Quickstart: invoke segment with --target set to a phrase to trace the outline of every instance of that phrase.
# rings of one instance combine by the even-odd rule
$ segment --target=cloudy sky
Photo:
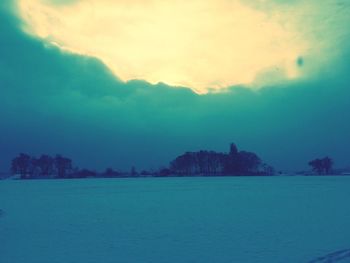
[[[100,169],[109,166],[128,170],[132,164],[139,168],[156,168],[166,164],[183,151],[204,149],[226,151],[230,142],[236,142],[239,148],[256,152],[267,162],[279,169],[293,170],[304,169],[311,158],[331,155],[339,167],[350,166],[350,43],[350,2],[342,0],[289,0],[210,0],[206,1],[130,0],[3,0],[0,4],[0,171],[7,171],[11,157],[21,151],[37,155],[43,153],[60,153],[70,156],[78,166]]]

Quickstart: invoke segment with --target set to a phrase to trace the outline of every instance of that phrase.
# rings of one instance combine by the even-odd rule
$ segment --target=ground
[[[262,177],[164,178],[121,179],[53,180],[4,180],[0,182],[0,263],[6,263],[140,263],[236,263],[256,263],[350,262],[350,207],[348,203],[350,199],[350,177]]]

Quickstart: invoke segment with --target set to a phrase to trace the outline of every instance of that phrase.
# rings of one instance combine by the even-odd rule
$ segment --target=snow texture
[[[0,180],[0,263],[183,263],[253,263],[257,262],[282,263],[301,263],[350,262],[350,177],[214,177],[212,178],[164,178],[118,179],[56,180],[32,180],[28,181],[10,180]]]

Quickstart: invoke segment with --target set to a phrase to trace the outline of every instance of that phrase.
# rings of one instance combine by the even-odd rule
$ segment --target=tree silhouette
[[[232,156],[236,156],[238,153],[238,149],[235,143],[231,143],[230,146],[230,150],[229,155]]]
[[[331,170],[333,166],[333,160],[327,156],[328,157],[326,157],[322,160],[323,164],[323,169],[324,167],[325,174],[330,174]]]
[[[19,156],[13,159],[11,165],[11,170],[13,174],[20,174],[22,180],[23,179],[27,179],[30,173],[31,162],[31,158],[28,154],[20,153]]]
[[[243,151],[239,152],[235,144],[231,144],[229,153],[227,154],[211,151],[187,152],[184,154],[179,156],[170,163],[170,168],[173,173],[181,175],[193,175],[197,174],[202,175],[217,175],[221,174],[230,175],[245,175],[262,174],[266,170],[260,171],[258,170],[262,167],[262,163],[259,157],[255,153]],[[269,173],[273,172],[270,168]]]
[[[261,163],[261,161],[259,157],[254,153],[250,152],[242,151],[238,153],[238,172],[240,173],[249,174],[257,172],[258,169]]]
[[[36,162],[38,167],[40,168],[41,174],[41,175],[46,176],[48,176],[52,174],[54,169],[54,165],[55,161],[54,160],[51,156],[47,155],[41,155],[37,160]]]
[[[328,174],[330,173],[333,166],[333,160],[327,156],[327,157],[320,159],[315,159],[309,162],[309,166],[311,166],[313,171],[320,175],[324,174]]]
[[[63,157],[60,155],[56,155],[55,160],[54,158],[54,163],[57,170],[57,176],[60,178],[66,178],[68,174],[72,169],[72,160],[68,158]]]
[[[308,163],[309,165],[310,166],[311,166],[313,171],[314,171],[318,174],[322,174],[322,169],[323,171],[322,164],[322,160],[320,159],[315,159],[313,160]]]

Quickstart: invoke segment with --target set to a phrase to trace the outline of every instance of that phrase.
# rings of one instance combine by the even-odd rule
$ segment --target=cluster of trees
[[[22,179],[26,179],[40,177],[52,177],[65,178],[72,174],[73,168],[72,160],[57,154],[54,158],[48,155],[42,155],[38,158],[33,157],[27,154],[22,153],[13,159],[11,165],[11,170],[13,174],[19,174]]]
[[[15,157],[12,161],[11,165],[11,169],[12,173],[20,175],[21,179],[48,178],[60,178],[64,179],[73,178],[82,178],[102,176],[105,177],[116,177],[122,174],[110,168],[106,169],[106,171],[101,174],[95,172],[87,169],[81,169],[74,167],[71,159],[60,155],[57,155],[54,157],[47,155],[41,155],[39,158],[33,157],[27,154],[22,153]]]
[[[254,153],[243,151],[238,151],[235,144],[231,144],[230,153],[219,153],[212,151],[186,152],[171,162],[169,167],[163,168],[156,171],[141,171],[139,174],[133,166],[129,173],[123,173],[116,171],[111,168],[106,169],[103,173],[99,173],[86,169],[81,169],[74,167],[71,159],[60,155],[53,156],[47,155],[42,155],[38,158],[22,153],[13,159],[11,165],[12,174],[19,174],[21,179],[46,178],[76,178],[99,177],[133,177],[144,176],[163,177],[177,175],[183,176],[202,175],[214,176],[217,175],[273,175],[274,171],[272,167],[262,163],[261,159]]]
[[[260,158],[254,152],[238,151],[236,145],[232,143],[230,146],[230,153],[220,153],[211,151],[188,152],[176,158],[170,165],[170,169],[174,174],[185,175],[274,175],[274,169],[270,166],[262,162]]]
[[[327,157],[322,158],[318,158],[313,160],[308,163],[312,168],[312,169],[316,174],[321,175],[327,175],[331,173],[332,171],[333,164],[333,160],[327,156]]]

